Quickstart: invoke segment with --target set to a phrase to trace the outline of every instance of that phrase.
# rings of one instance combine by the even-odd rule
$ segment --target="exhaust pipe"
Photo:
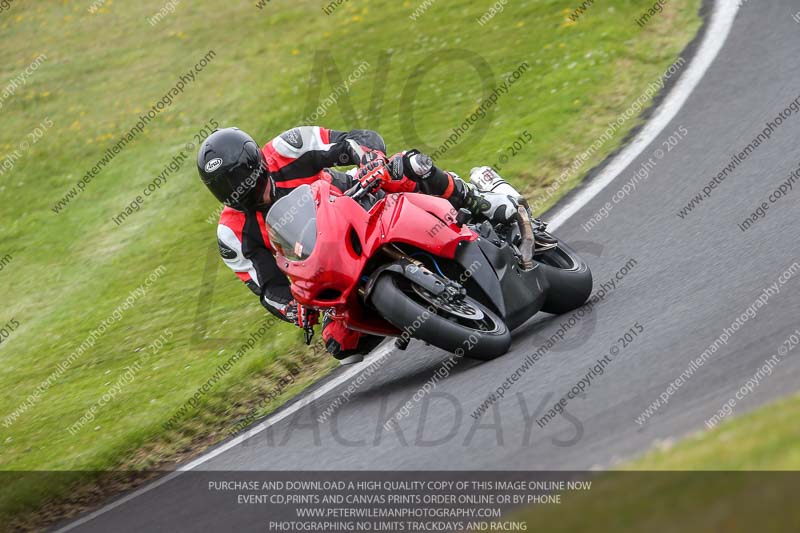
[[[520,248],[521,256],[521,265],[524,270],[529,270],[533,268],[533,257],[535,244],[535,240],[531,221],[526,208],[523,205],[519,205],[517,215],[522,238],[523,239]]]

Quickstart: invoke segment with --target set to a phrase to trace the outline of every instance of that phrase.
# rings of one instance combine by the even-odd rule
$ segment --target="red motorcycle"
[[[266,218],[270,242],[277,253],[278,264],[291,281],[291,291],[298,302],[310,308],[331,311],[351,329],[373,335],[399,337],[396,344],[403,350],[414,337],[447,351],[486,361],[508,352],[512,331],[540,311],[558,314],[580,307],[591,294],[592,276],[586,263],[569,247],[546,233],[546,225],[533,217],[523,199],[513,220],[506,224],[493,224],[489,221],[471,221],[467,210],[455,211],[447,200],[417,193],[375,194],[359,185],[343,194],[322,179],[310,185],[302,185],[273,204]]]

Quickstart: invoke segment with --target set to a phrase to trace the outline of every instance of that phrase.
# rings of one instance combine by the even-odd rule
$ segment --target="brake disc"
[[[481,309],[470,304],[468,300],[461,295],[456,294],[452,294],[445,298],[438,297],[422,287],[412,283],[413,291],[426,301],[433,306],[446,312],[454,316],[474,321],[482,320],[485,316]]]

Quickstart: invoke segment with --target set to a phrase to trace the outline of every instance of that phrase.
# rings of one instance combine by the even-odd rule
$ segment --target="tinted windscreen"
[[[316,212],[313,191],[309,185],[302,185],[285,197],[280,199],[270,208],[265,221],[268,229],[270,241],[273,247],[288,259],[293,260],[304,260],[310,256],[316,243]]]

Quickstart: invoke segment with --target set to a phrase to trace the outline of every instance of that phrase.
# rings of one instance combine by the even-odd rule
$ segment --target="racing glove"
[[[397,153],[387,160],[387,167],[392,178],[399,181],[405,177],[416,182],[428,179],[437,169],[434,165],[430,157],[415,149]]]
[[[305,307],[294,300],[286,306],[285,314],[286,320],[301,328],[311,327],[319,323],[319,312],[315,310]]]
[[[377,157],[368,161],[361,166],[357,172],[355,177],[364,189],[376,189],[392,179],[385,165],[386,161],[384,157]]]
[[[359,161],[359,166],[364,167],[380,161],[382,161],[385,165],[386,161],[386,156],[381,152],[376,150],[366,149],[364,153],[361,157]]]
[[[389,193],[408,192],[414,192],[418,188],[417,183],[422,177],[415,172],[411,162],[412,157],[421,153],[416,150],[399,152],[384,162],[390,178],[383,183],[383,190]],[[407,172],[406,167],[409,169]]]

